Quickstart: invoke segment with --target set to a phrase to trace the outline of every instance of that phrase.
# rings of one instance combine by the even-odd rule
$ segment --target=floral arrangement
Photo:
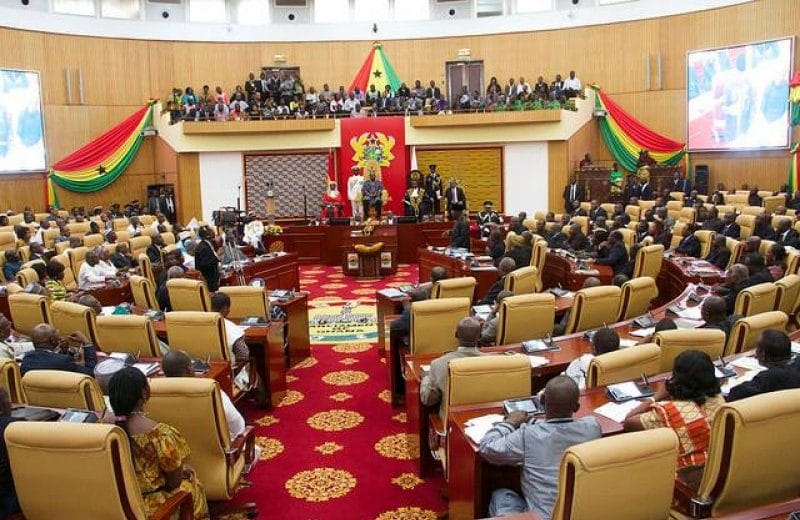
[[[264,235],[270,235],[274,236],[279,235],[283,232],[282,227],[276,224],[270,224],[265,227],[264,231]]]

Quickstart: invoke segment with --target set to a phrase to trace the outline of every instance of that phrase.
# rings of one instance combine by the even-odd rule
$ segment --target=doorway
[[[462,92],[462,88],[466,86],[471,94],[476,89],[482,96],[484,91],[483,74],[483,61],[461,61],[457,62],[446,62],[446,75],[448,99],[449,99],[451,108],[458,109],[458,102]]]

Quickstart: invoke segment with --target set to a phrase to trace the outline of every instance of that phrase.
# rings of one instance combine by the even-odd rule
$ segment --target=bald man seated
[[[490,288],[487,293],[478,303],[480,305],[494,305],[500,292],[504,289],[506,276],[515,270],[517,267],[515,260],[509,257],[504,257],[498,265],[499,274],[499,278]]]
[[[481,335],[481,324],[477,319],[469,317],[460,320],[455,333],[459,343],[457,350],[449,352],[432,361],[429,371],[423,377],[420,387],[420,401],[427,406],[440,405],[440,416],[445,423],[443,400],[442,396],[446,388],[449,362],[454,359],[483,355],[478,346]]]
[[[574,419],[572,415],[579,410],[580,391],[574,380],[564,375],[550,379],[541,398],[545,411],[545,419],[536,419],[522,412],[513,412],[487,432],[481,442],[479,450],[485,461],[497,465],[521,466],[521,488],[524,496],[504,487],[493,492],[489,508],[489,516],[493,517],[529,512],[534,512],[546,519],[550,518],[556,501],[560,463],[565,451],[572,446],[601,437],[601,429],[597,419],[591,416]]]
[[[732,326],[735,321],[735,316],[729,317],[727,313],[727,306],[724,298],[717,296],[709,296],[704,301],[701,308],[701,317],[705,323],[701,328],[722,330],[725,334],[727,339],[730,333]]]
[[[97,362],[96,354],[97,350],[85,336],[79,331],[72,332],[62,340],[54,327],[48,324],[37,324],[31,332],[31,340],[35,349],[26,353],[23,358],[20,369],[23,376],[28,372],[34,370],[59,370],[82,373],[92,375]]]

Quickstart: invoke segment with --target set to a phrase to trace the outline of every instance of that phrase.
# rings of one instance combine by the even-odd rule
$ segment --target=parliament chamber
[[[795,48],[800,21],[795,0],[132,0],[25,0],[0,6],[0,253],[0,520],[78,519],[489,520],[792,519],[800,515],[800,472],[791,447],[800,429],[800,60]]]

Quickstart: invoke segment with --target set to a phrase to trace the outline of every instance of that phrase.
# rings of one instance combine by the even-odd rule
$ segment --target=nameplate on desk
[[[645,397],[650,397],[654,395],[652,390],[647,386],[633,382],[626,382],[606,386],[608,395],[613,401],[618,403]]]
[[[530,340],[522,342],[522,346],[523,350],[527,353],[536,353],[559,350],[560,348],[555,342],[538,339],[534,340]]]
[[[634,409],[639,406],[639,401],[631,400],[621,403],[609,402],[595,409],[593,413],[600,415],[618,423],[622,423],[630,412]]]
[[[398,289],[394,288],[386,288],[378,291],[379,294],[388,298],[396,298],[405,297],[406,293]]]
[[[503,403],[503,407],[506,414],[509,414],[515,412],[523,412],[527,414],[544,414],[545,410],[538,397],[536,396],[522,398],[505,400]]]
[[[131,365],[135,368],[141,371],[144,375],[148,376],[152,375],[156,373],[160,370],[160,364],[157,362],[138,362]]]

